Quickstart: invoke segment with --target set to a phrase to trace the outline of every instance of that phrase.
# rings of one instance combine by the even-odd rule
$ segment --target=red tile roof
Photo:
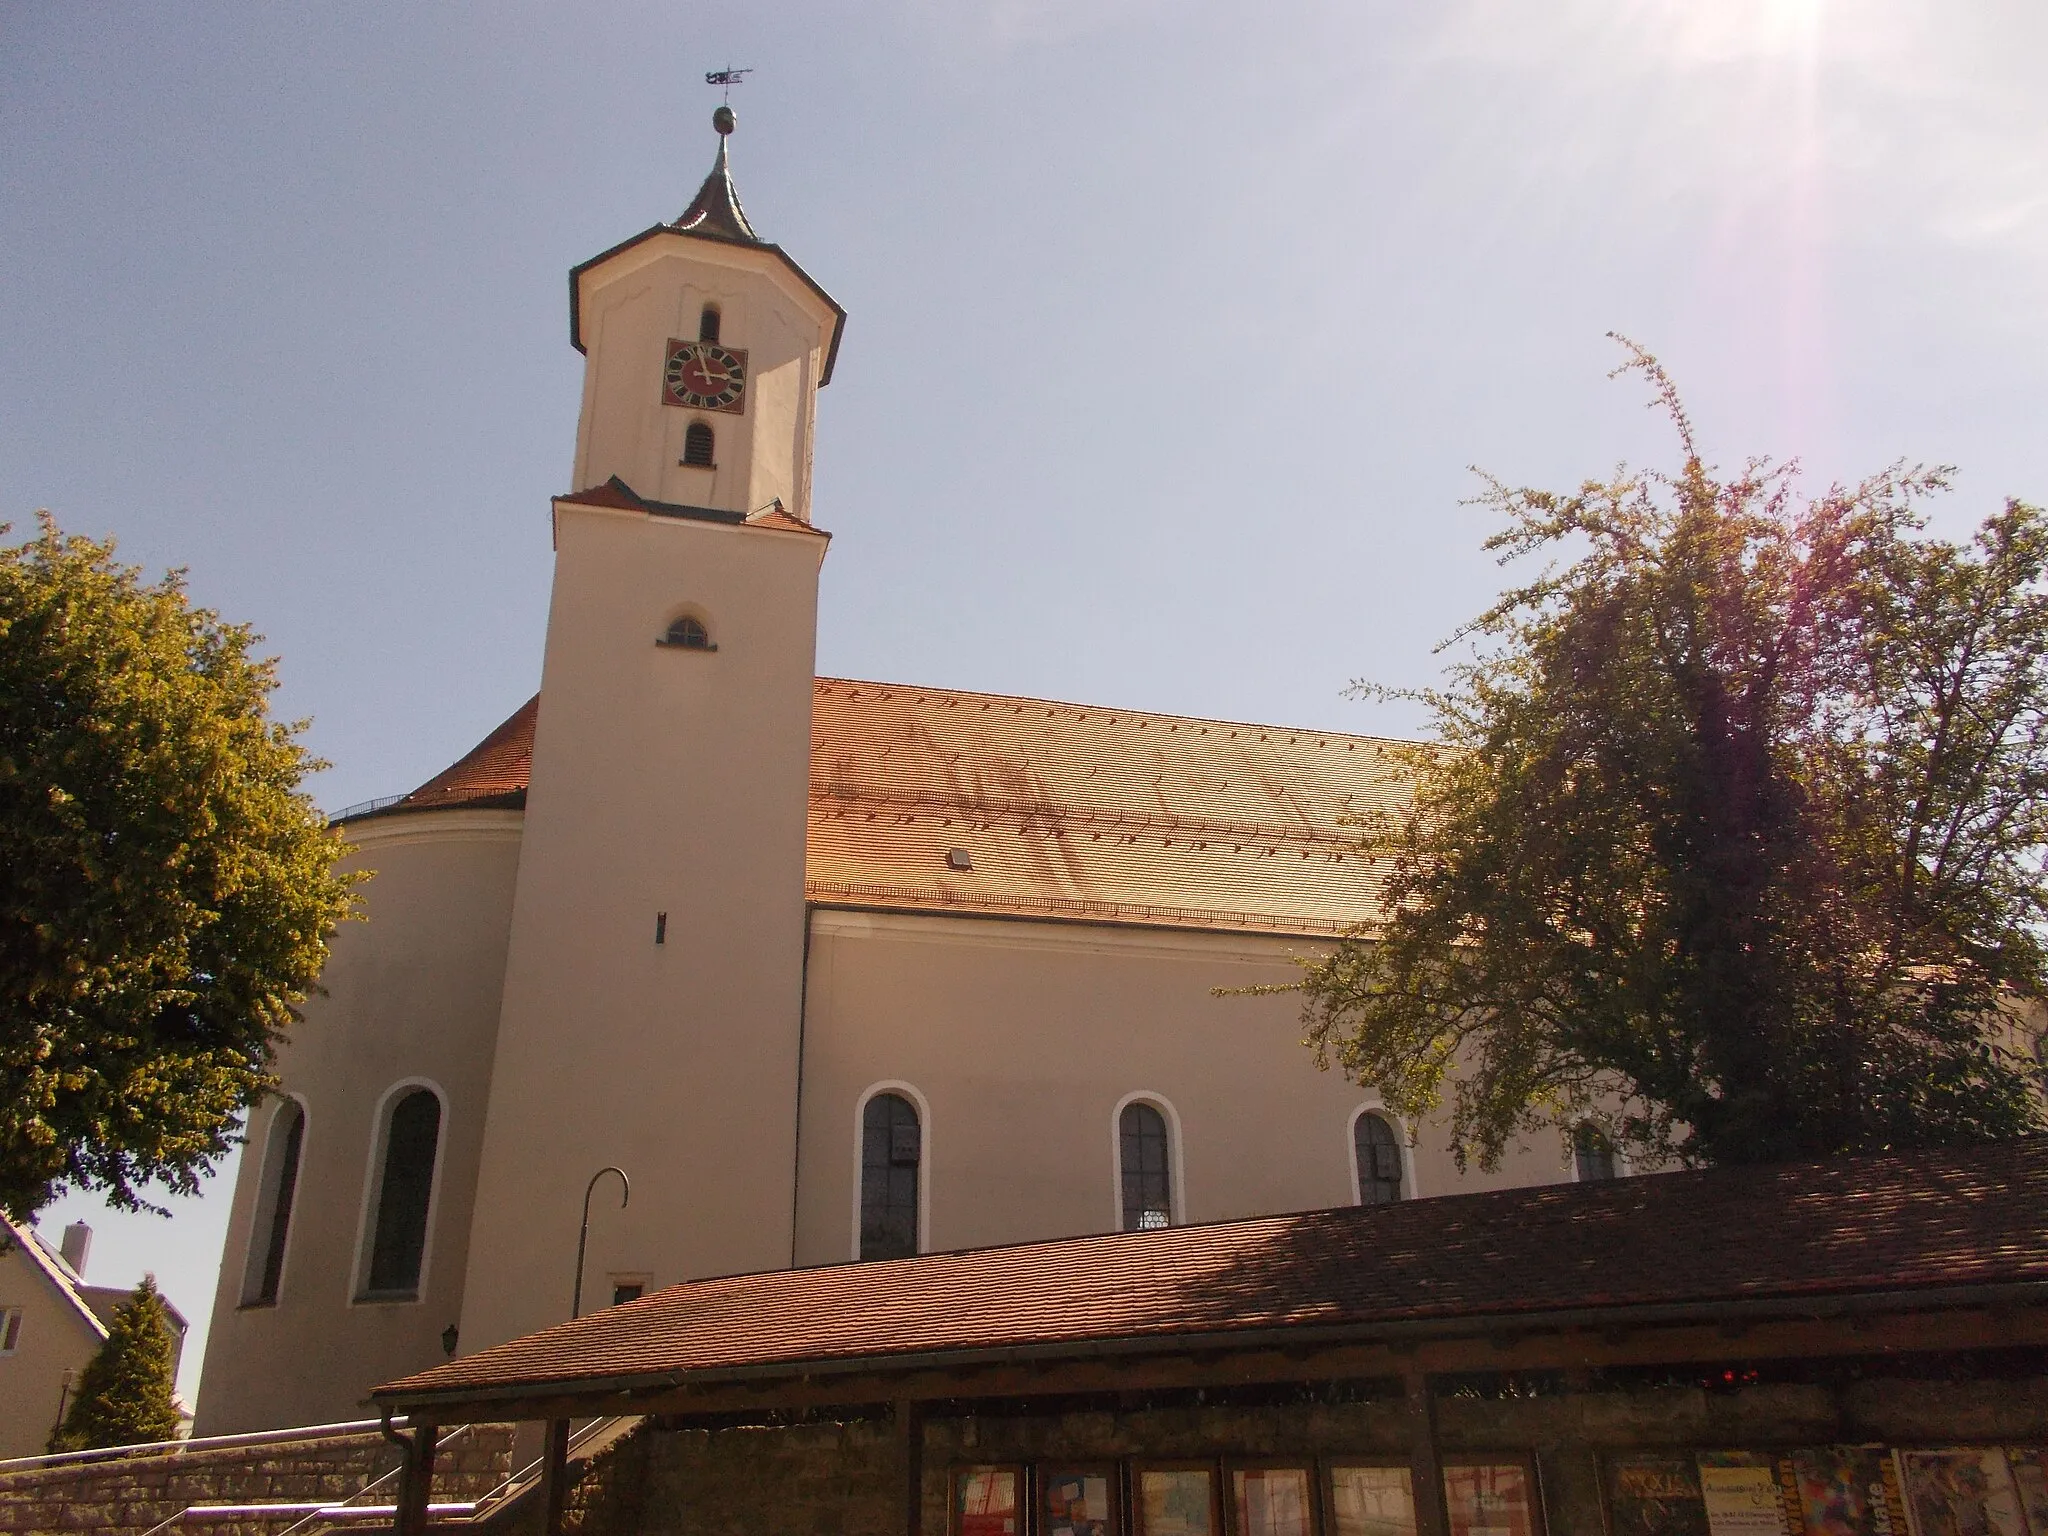
[[[1355,849],[1351,818],[1398,801],[1403,784],[1388,740],[932,688],[821,678],[815,684],[806,880],[811,900],[833,905],[1319,934],[1331,934],[1375,915],[1380,879]],[[537,700],[531,701],[468,755],[391,810],[503,804],[525,790]],[[970,868],[948,862],[956,850]]]
[[[807,878],[813,899],[847,904],[1322,933],[1335,932],[1374,915],[1379,881],[1357,851],[1351,818],[1396,801],[1403,789],[1386,740],[903,685],[819,679],[815,691]],[[947,861],[956,848],[972,865],[961,871]]]
[[[533,737],[539,702],[538,695],[526,702],[461,759],[401,799],[390,811],[460,808],[488,808],[522,804],[530,778]]]
[[[1729,1168],[1328,1210],[1222,1224],[928,1255],[913,1259],[761,1273],[686,1283],[386,1385],[379,1394],[464,1393],[601,1378],[845,1362],[1012,1348],[1082,1348],[1105,1341],[1330,1326],[1454,1321],[1477,1329],[1546,1313],[1784,1301],[2048,1281],[2048,1136],[1976,1148],[1760,1168]]]

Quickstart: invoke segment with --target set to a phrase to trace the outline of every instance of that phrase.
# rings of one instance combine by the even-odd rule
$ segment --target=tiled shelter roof
[[[1808,1308],[1822,1299],[2048,1283],[2048,1136],[1973,1148],[1768,1167],[1685,1172],[1318,1211],[1253,1220],[688,1282],[389,1384],[379,1394],[462,1393],[606,1378],[804,1366],[1009,1349],[1083,1348],[1103,1341],[1201,1336],[1222,1345],[1232,1333],[1443,1321],[1485,1328],[1546,1315],[1789,1301]]]
[[[834,905],[1315,934],[1333,934],[1375,915],[1380,880],[1356,848],[1353,818],[1397,803],[1404,789],[1392,741],[916,686],[821,678],[815,683],[807,865],[810,899]],[[460,761],[403,799],[393,811],[516,803],[527,782],[538,699],[530,701]]]

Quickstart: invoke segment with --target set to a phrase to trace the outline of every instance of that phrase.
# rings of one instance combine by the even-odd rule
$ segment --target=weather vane
[[[743,83],[746,76],[754,72],[752,68],[736,68],[729,66],[723,69],[707,72],[704,78],[707,85],[715,85],[721,87],[723,93],[722,100],[729,105],[729,93],[732,86]]]

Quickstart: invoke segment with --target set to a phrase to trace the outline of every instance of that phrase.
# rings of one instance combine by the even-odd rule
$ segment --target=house
[[[114,1310],[132,1295],[132,1290],[87,1284],[84,1278],[92,1237],[91,1227],[81,1221],[66,1228],[59,1248],[52,1250],[32,1228],[8,1222],[0,1235],[0,1460],[43,1454],[79,1376],[106,1339]],[[175,1335],[173,1370],[174,1377],[189,1324],[168,1301],[164,1304]]]

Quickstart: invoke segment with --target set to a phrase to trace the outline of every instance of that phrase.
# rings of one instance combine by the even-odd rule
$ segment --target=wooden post
[[[394,1524],[395,1536],[426,1536],[439,1428],[433,1423],[415,1420],[410,1447],[404,1460]]]
[[[569,1419],[550,1420],[546,1426],[543,1475],[545,1508],[544,1536],[561,1536],[567,1491],[567,1461],[571,1426]]]
[[[1437,1441],[1437,1422],[1435,1402],[1427,1373],[1416,1369],[1403,1375],[1411,1424],[1411,1477],[1415,1506],[1417,1536],[1451,1536],[1445,1501],[1443,1471]]]
[[[904,1505],[904,1536],[921,1536],[923,1485],[922,1445],[923,1435],[923,1410],[914,1400],[903,1399],[894,1404]]]

